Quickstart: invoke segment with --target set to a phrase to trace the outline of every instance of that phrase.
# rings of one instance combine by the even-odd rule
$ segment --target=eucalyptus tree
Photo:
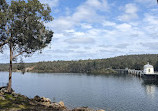
[[[49,22],[53,20],[53,18],[50,13],[51,13],[51,10],[49,6],[45,4],[40,3],[38,0],[15,0],[17,1],[11,0],[10,4],[5,1],[7,0],[0,0],[0,50],[1,52],[5,50],[3,46],[9,46],[10,52],[10,62],[9,75],[8,92],[11,92],[12,68],[12,61],[20,55],[30,56],[31,55],[36,51],[40,51],[48,45],[51,41],[53,36],[53,32],[52,31],[47,29],[44,24],[45,22]]]

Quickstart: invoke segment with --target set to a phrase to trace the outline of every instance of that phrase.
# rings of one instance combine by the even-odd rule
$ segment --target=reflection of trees
[[[158,87],[158,80],[156,78],[155,80],[153,79],[151,80],[143,80],[142,85],[146,85],[144,86],[149,85],[154,85]]]

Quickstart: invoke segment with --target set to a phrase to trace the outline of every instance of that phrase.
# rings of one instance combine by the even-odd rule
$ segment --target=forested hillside
[[[158,70],[158,54],[145,54],[141,55],[130,55],[120,56],[112,58],[102,59],[88,60],[70,61],[50,61],[46,62],[30,63],[21,64],[23,63],[17,63],[13,65],[13,69],[15,72],[18,68],[19,70],[22,64],[24,66],[22,67],[28,68],[29,66],[29,68],[33,67],[31,70],[31,72],[48,72],[67,73],[103,73],[112,72],[111,68],[112,69],[121,69],[128,68],[133,69],[142,70],[144,65],[148,62],[152,65],[154,66],[156,71]],[[0,64],[0,71],[7,71],[9,66],[8,64]]]

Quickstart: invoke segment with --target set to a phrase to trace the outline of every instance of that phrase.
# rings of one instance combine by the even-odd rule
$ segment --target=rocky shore
[[[50,102],[52,101],[48,98],[36,96],[35,97],[31,99],[23,95],[15,93],[12,89],[12,92],[10,93],[8,93],[6,87],[1,87],[0,90],[0,111],[97,111],[95,110],[94,110],[87,107],[80,107],[72,109],[68,109],[64,104],[65,103],[61,101],[57,103],[55,102]],[[98,111],[105,111],[103,110],[96,110]]]

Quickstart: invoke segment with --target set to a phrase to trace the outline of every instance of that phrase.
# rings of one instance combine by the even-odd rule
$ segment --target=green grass
[[[20,96],[14,97],[13,95],[9,94],[5,94],[3,95],[5,99],[4,101],[1,97],[0,100],[0,109],[11,109],[14,110],[12,109],[16,110],[25,109],[29,107],[30,106],[29,101],[27,98]]]

